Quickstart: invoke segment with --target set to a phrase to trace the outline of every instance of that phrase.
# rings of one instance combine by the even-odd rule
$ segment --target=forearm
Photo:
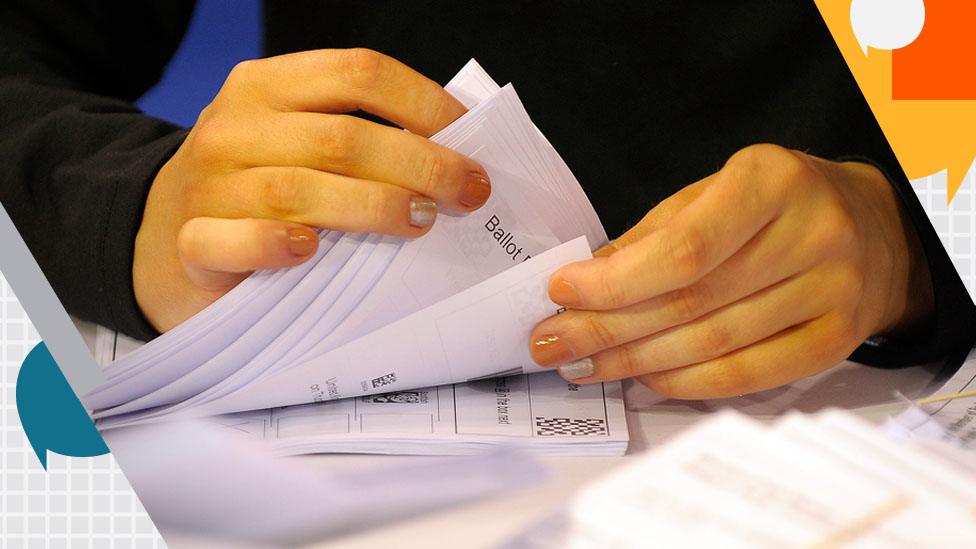
[[[180,128],[142,114],[130,103],[157,78],[165,59],[162,52],[176,47],[147,40],[117,54],[112,48],[134,29],[116,32],[110,27],[127,18],[132,26],[153,27],[139,9],[112,11],[115,21],[106,21],[103,4],[94,7],[75,2],[52,2],[40,7],[5,5],[0,28],[0,159],[6,168],[0,175],[0,199],[61,299],[71,313],[145,338],[152,334],[133,303],[131,273],[133,243],[148,188],[156,171],[178,146],[184,134]],[[90,41],[86,49],[72,48],[72,44]],[[76,26],[69,31],[65,16]],[[92,35],[102,33],[102,39],[91,41]],[[143,53],[145,64],[134,65]]]

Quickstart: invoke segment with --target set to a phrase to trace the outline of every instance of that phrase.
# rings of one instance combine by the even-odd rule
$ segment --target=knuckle
[[[261,196],[262,202],[273,218],[284,219],[289,218],[302,210],[301,173],[298,167],[288,167],[273,170],[270,174],[262,180],[261,189]]]
[[[614,372],[611,377],[619,379],[636,377],[642,373],[642,369],[641,362],[636,352],[632,346],[625,345],[623,346],[615,347],[603,352],[594,359],[594,362],[597,366],[597,371]]]
[[[679,397],[675,392],[670,372],[662,372],[642,375],[638,379],[639,382],[660,395],[669,398]]]
[[[453,99],[446,92],[442,93],[432,94],[430,98],[424,103],[425,112],[425,116],[421,117],[422,120],[429,121],[420,130],[426,136],[432,135],[439,131],[448,123],[457,117],[460,113],[455,113],[456,107]]]
[[[702,381],[705,388],[712,398],[730,397],[754,392],[759,386],[756,373],[746,364],[742,364],[734,360],[726,360],[717,364]]]
[[[230,71],[226,80],[229,84],[243,84],[254,80],[260,64],[260,60],[252,59],[237,62]]]
[[[791,192],[808,190],[818,185],[821,180],[819,172],[808,158],[801,153],[787,149],[783,150],[772,157],[775,167],[775,176],[771,180],[772,191],[777,192],[780,196],[784,196]]]
[[[274,242],[264,237],[269,234],[267,221],[261,219],[249,218],[236,221],[239,229],[243,233],[248,235],[247,244],[239,247],[235,251],[239,256],[239,260],[245,265],[252,266],[260,264],[265,257],[270,257],[274,255],[275,249]]]
[[[379,185],[371,185],[365,195],[365,200],[362,213],[369,229],[382,232],[392,228],[394,229],[398,226],[395,222],[396,216],[394,210],[394,205],[384,188]]]
[[[757,143],[742,148],[731,156],[727,164],[733,165],[737,164],[745,166],[755,166],[771,162],[792,155],[789,150],[781,146],[769,143]]]
[[[196,217],[185,222],[177,233],[176,244],[177,251],[179,256],[187,260],[193,261],[197,254],[199,240],[198,238],[201,221]]]
[[[696,229],[686,229],[672,239],[669,247],[670,264],[669,268],[673,269],[681,279],[689,282],[697,280],[704,274],[709,253],[707,241]]]
[[[339,168],[346,167],[356,163],[359,155],[362,129],[358,120],[353,117],[341,115],[327,117],[323,134],[323,153],[331,164]]]
[[[594,350],[605,349],[615,347],[619,342],[613,331],[609,330],[595,315],[584,315],[576,321],[580,324],[578,330],[584,334],[585,340],[589,341]]]
[[[726,162],[722,171],[737,174],[744,174],[753,172],[761,165],[766,162],[771,154],[776,154],[777,146],[769,144],[755,144],[744,147],[732,154]]]
[[[386,57],[376,51],[366,48],[352,48],[344,50],[337,50],[337,57],[336,62],[340,70],[354,85],[364,88],[374,87],[382,76],[386,63]]]
[[[212,113],[197,123],[187,139],[188,148],[196,158],[207,161],[209,163],[226,159],[230,156],[232,148],[230,136],[230,127],[223,116]]]
[[[831,200],[819,213],[820,221],[815,236],[815,244],[822,252],[840,252],[847,251],[857,242],[859,229],[852,213],[837,200]]]
[[[626,292],[622,284],[618,283],[618,279],[611,274],[612,270],[608,268],[598,270],[597,278],[596,276],[598,292],[597,301],[594,305],[609,309],[616,309],[625,305],[627,301],[627,297]],[[613,256],[610,257],[609,264],[614,261]]]
[[[748,146],[734,153],[723,168],[725,175],[739,182],[753,184],[761,184],[767,193],[772,192],[782,194],[796,187],[814,181],[815,169],[812,163],[801,153],[774,144],[762,143]],[[756,177],[761,170],[763,177]]]
[[[425,155],[419,171],[418,191],[422,194],[432,197],[438,196],[438,191],[445,176],[447,168],[447,163],[443,154],[439,154],[435,152]]]
[[[716,356],[724,354],[732,349],[734,345],[735,339],[734,333],[726,327],[711,323],[707,323],[702,326],[695,338],[696,344],[696,355],[701,358],[706,358],[710,356]]]
[[[684,323],[698,318],[710,309],[711,298],[710,291],[707,285],[699,283],[672,291],[667,297],[667,306],[672,321],[679,323]]]

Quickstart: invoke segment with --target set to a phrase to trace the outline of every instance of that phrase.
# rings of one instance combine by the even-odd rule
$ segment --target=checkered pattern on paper
[[[108,455],[92,458],[71,458],[52,453],[48,453],[48,471],[44,471],[33,452],[22,429],[16,409],[15,384],[22,361],[40,338],[5,279],[0,275],[0,380],[0,419],[2,423],[2,451],[0,455],[0,547],[7,549],[47,549],[68,548],[91,549],[154,549],[166,546],[112,456]]]
[[[967,174],[951,204],[947,204],[947,183],[945,171],[926,177],[913,180],[912,185],[936,231],[971,296],[976,300],[976,162]]]

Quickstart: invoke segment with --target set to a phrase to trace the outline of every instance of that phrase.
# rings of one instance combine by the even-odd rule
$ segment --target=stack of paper
[[[741,547],[969,547],[976,538],[976,477],[924,448],[891,440],[882,431],[844,412],[834,410],[812,416],[788,415],[769,428],[732,411],[709,420],[581,490],[566,508],[512,542],[512,547],[642,547],[646,546]],[[949,446],[944,451],[959,452]]]
[[[606,242],[606,235],[593,209],[572,173],[527,115],[511,85],[500,89],[473,60],[446,87],[471,110],[431,139],[478,160],[487,170],[494,186],[486,206],[468,216],[442,212],[430,233],[416,240],[361,234],[322,232],[319,250],[307,263],[291,269],[257,272],[215,303],[180,326],[106,367],[107,382],[84,399],[102,429],[178,417],[211,415],[312,403],[542,371],[529,357],[527,340],[533,325],[560,310],[546,295],[546,280],[561,265],[590,257],[590,249]],[[619,394],[619,384],[607,384],[609,394]]]
[[[621,455],[627,450],[628,436],[620,383],[580,385],[565,382],[554,371],[530,376],[520,375],[308,404],[226,414],[206,419],[246,438],[265,441],[277,454],[292,455],[315,453],[363,453],[429,455],[460,455],[477,454],[502,446],[537,455]],[[99,363],[104,365],[141,347],[141,343],[105,328],[99,328],[93,351]]]

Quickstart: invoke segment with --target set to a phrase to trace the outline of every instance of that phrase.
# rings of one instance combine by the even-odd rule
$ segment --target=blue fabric
[[[261,0],[199,0],[186,34],[179,48],[167,67],[161,81],[137,101],[137,105],[146,113],[185,127],[192,126],[198,114],[215,96],[226,76],[236,63],[261,56],[263,28]]]

